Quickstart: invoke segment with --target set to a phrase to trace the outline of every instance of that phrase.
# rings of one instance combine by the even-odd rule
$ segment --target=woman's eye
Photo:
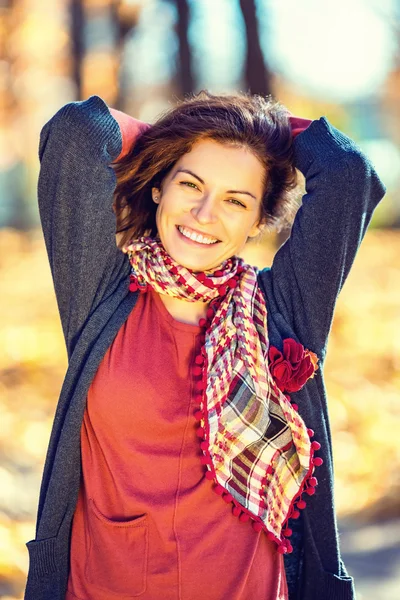
[[[192,182],[188,181],[181,181],[180,184],[183,185],[188,184],[189,186],[193,186],[197,189],[198,189],[196,185]]]
[[[238,203],[238,205],[243,206],[241,207],[246,208],[246,206],[242,203],[240,202],[236,199],[230,199],[230,201]]]
[[[193,182],[187,181],[182,181],[181,180],[180,185],[183,185],[194,186],[194,188],[199,189]],[[236,203],[238,205],[244,207],[242,208],[246,208],[246,206],[242,203],[236,199],[229,199],[228,202]]]

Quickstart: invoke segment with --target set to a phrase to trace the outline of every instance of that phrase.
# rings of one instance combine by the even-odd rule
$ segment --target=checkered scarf
[[[142,237],[127,244],[122,250],[128,255],[132,268],[132,273],[143,292],[148,284],[158,293],[188,300],[209,302],[214,314],[205,333],[203,380],[199,385],[202,412],[200,424],[204,462],[207,466],[206,476],[217,484],[217,493],[223,494],[226,501],[231,501],[246,514],[279,543],[285,542],[283,527],[293,513],[294,501],[303,490],[307,478],[313,474],[312,446],[305,423],[291,404],[289,397],[280,391],[271,375],[268,362],[267,314],[265,302],[257,281],[257,270],[236,256],[225,260],[218,268],[201,273],[195,272],[177,263],[165,250],[158,238]],[[230,287],[232,279],[236,282],[236,287]]]

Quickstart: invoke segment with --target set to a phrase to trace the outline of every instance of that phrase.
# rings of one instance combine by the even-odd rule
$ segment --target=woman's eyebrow
[[[174,177],[180,172],[181,172],[189,174],[195,178],[202,184],[204,185],[205,183],[200,177],[190,170],[188,169],[180,168],[175,172]],[[243,194],[248,195],[257,200],[256,196],[255,196],[249,192],[245,191],[231,190],[227,190],[226,193]]]

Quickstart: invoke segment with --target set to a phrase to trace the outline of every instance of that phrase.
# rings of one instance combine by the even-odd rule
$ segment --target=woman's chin
[[[174,248],[169,249],[167,245],[163,244],[166,251],[174,260],[182,266],[192,271],[198,272],[209,271],[216,268],[221,265],[221,260],[216,257],[215,261],[208,257],[208,261],[202,260],[197,249],[193,253],[193,250],[191,249],[184,252]],[[194,253],[193,257],[189,256]]]

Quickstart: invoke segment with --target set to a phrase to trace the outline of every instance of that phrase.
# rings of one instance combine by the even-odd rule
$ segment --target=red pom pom
[[[292,407],[295,411],[298,411],[298,405],[295,403],[294,404],[293,402]]]
[[[254,531],[259,532],[263,529],[263,524],[260,522],[255,522],[255,520],[252,524],[252,527]]]
[[[206,384],[202,381],[204,380],[200,380],[195,383],[195,388],[198,392],[200,389],[200,391],[204,389],[205,385]]]
[[[314,450],[319,450],[321,448],[321,444],[317,441],[313,441],[311,445]]]
[[[278,546],[277,551],[277,552],[281,554],[285,554],[287,553],[287,549],[285,545],[282,544]]]
[[[223,487],[219,484],[217,484],[213,489],[213,490],[217,495],[221,496],[224,492],[225,491]]]
[[[205,361],[203,356],[200,354],[195,357],[195,362],[197,365],[201,365],[204,364]]]
[[[246,522],[250,519],[250,515],[246,513],[242,513],[239,518],[239,521],[242,522]]]
[[[316,494],[315,493],[315,488],[313,487],[309,487],[305,490],[306,492],[309,496]]]
[[[205,429],[203,427],[199,427],[196,432],[196,435],[199,437],[203,437],[205,433]]]
[[[134,292],[136,292],[138,290],[138,286],[137,283],[134,282],[129,284],[129,291]]]
[[[286,528],[283,532],[284,536],[286,537],[290,537],[292,534],[292,529],[288,528]]]
[[[241,510],[239,506],[234,506],[233,511],[232,509],[232,514],[236,517],[237,517],[241,514]]]
[[[317,478],[316,477],[312,477],[308,480],[310,485],[314,487],[318,484]]]
[[[300,509],[305,509],[306,507],[306,502],[303,500],[299,500],[297,503],[297,507]]]
[[[300,516],[300,512],[298,510],[294,510],[291,516],[291,518],[296,519],[298,519]]]
[[[202,395],[200,396],[196,396],[194,400],[194,410],[200,410],[201,406],[200,406],[202,402]]]
[[[313,459],[313,464],[316,466],[321,466],[323,463],[323,459],[319,457],[317,457]]]
[[[289,542],[287,545],[287,553],[292,553],[293,551],[293,547],[291,543]]]
[[[233,499],[233,496],[229,493],[227,493],[223,495],[223,499],[226,503],[230,503]]]
[[[198,323],[199,326],[202,327],[206,326],[207,324],[207,320],[205,318],[201,318]]]
[[[211,460],[209,456],[206,456],[204,455],[200,457],[200,461],[202,465],[210,464],[211,462]]]
[[[214,283],[212,279],[208,277],[203,280],[203,284],[211,288],[215,287],[214,286]]]
[[[196,366],[192,368],[193,375],[198,376],[200,376],[202,373],[202,368],[200,366]]]
[[[227,283],[228,286],[233,289],[234,288],[236,287],[237,283],[233,277],[232,279],[230,279]]]
[[[206,314],[206,315],[208,319],[212,319],[214,316],[214,310],[212,308],[208,308]]]
[[[218,292],[221,297],[226,295],[227,291],[227,286],[225,285],[223,285],[218,288]]]
[[[209,480],[215,479],[214,478],[213,473],[211,471],[207,470],[206,474],[205,472],[205,478]]]
[[[311,429],[307,429],[307,432],[310,438],[312,438],[314,435],[314,431]]]

